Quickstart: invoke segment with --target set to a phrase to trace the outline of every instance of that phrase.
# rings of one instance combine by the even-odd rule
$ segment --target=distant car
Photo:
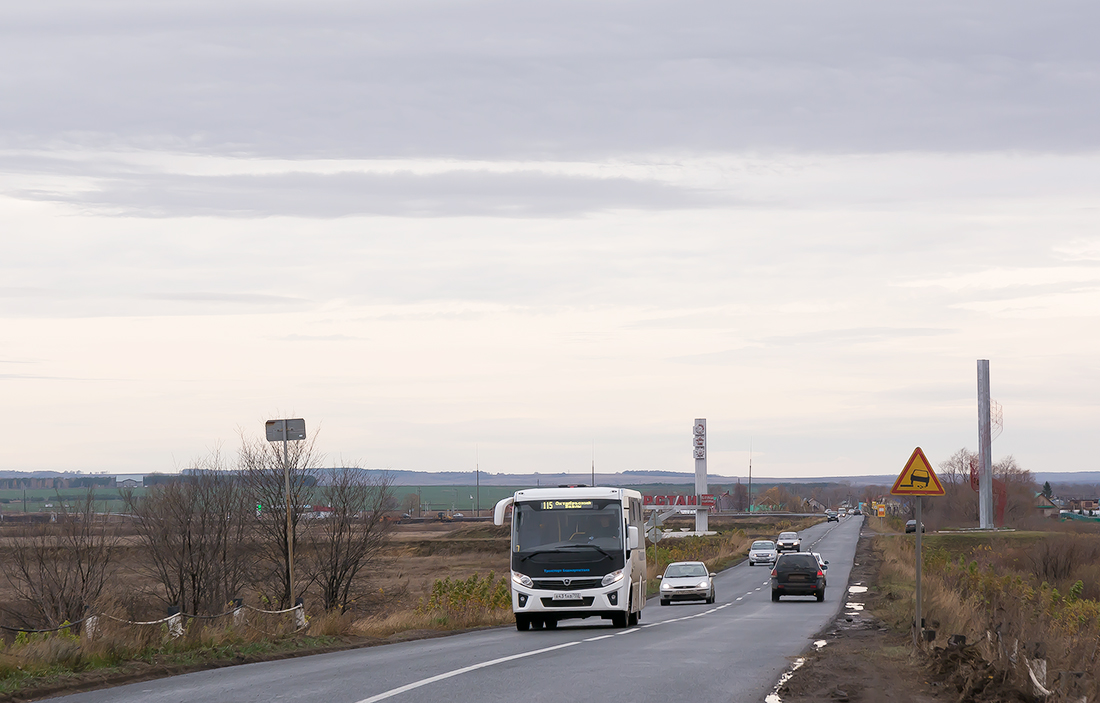
[[[463,513],[459,512],[455,513],[454,513],[453,517],[456,518],[463,518],[465,517]]]
[[[835,511],[830,510],[825,512],[826,517],[827,521],[834,521],[839,522],[839,514]]]
[[[821,554],[814,552],[813,555],[817,560],[821,570],[824,574],[822,581],[823,585],[826,585],[827,578],[827,574],[829,562],[826,560],[824,560]]]
[[[801,544],[801,540],[797,532],[784,532],[779,535],[776,544],[776,548],[777,552],[781,552],[789,550],[796,551],[800,551]]]
[[[703,600],[710,605],[715,602],[715,589],[713,579],[716,574],[709,572],[704,562],[675,562],[668,565],[663,575],[657,577],[661,579],[660,594],[660,605],[667,606],[674,600]]]
[[[818,602],[824,602],[826,582],[823,566],[813,553],[780,554],[771,573],[772,601],[778,602],[782,596],[814,595]]]
[[[851,514],[857,516],[862,514],[861,510],[859,509],[854,509]]]
[[[759,540],[752,543],[750,548],[748,561],[750,566],[754,566],[758,563],[774,563],[777,557],[777,553],[775,545],[772,541],[764,540]]]
[[[910,520],[906,523],[905,530],[906,533],[916,533],[916,520]],[[921,529],[922,533],[926,532],[926,528],[922,522]]]

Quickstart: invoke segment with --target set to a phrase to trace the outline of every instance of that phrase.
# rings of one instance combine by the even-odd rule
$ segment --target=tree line
[[[285,467],[282,445],[244,438],[232,463],[218,449],[191,464],[188,479],[151,486],[141,491],[122,489],[124,513],[111,516],[97,510],[95,493],[61,502],[55,523],[20,526],[10,540],[9,557],[0,563],[15,601],[0,604],[6,618],[22,627],[56,627],[78,621],[97,606],[122,566],[140,573],[165,605],[193,615],[216,615],[231,609],[234,600],[249,595],[273,607],[288,608],[308,592],[326,610],[347,610],[364,587],[365,576],[379,558],[387,542],[386,510],[393,505],[392,480],[349,467],[319,470],[323,459],[315,450],[315,438],[288,443]],[[136,543],[141,557],[133,564],[120,564],[124,532],[128,541]],[[326,506],[325,517],[316,519],[302,508],[312,503]],[[288,471],[291,510],[288,527],[286,475]],[[295,556],[291,583],[290,554]]]

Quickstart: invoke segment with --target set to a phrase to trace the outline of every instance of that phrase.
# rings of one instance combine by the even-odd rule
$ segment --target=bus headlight
[[[534,584],[531,578],[527,575],[512,571],[512,581],[527,588],[533,588]]]
[[[613,572],[606,575],[602,580],[602,586],[608,586],[619,581],[623,579],[623,570],[617,570]]]

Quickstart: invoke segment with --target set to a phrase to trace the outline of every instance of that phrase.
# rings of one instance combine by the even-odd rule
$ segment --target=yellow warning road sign
[[[924,496],[941,496],[945,494],[943,487],[920,447],[916,447],[901,473],[895,482],[890,492],[893,495]]]

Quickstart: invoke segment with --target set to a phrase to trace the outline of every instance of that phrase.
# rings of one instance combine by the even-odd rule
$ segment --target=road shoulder
[[[875,589],[881,559],[873,548],[872,537],[860,535],[849,583],[855,592],[845,589],[845,605],[838,616],[816,636],[814,645],[800,658],[804,661],[778,688],[770,702],[797,703],[828,701],[856,703],[887,700],[898,703],[929,703],[943,700],[944,686],[931,680],[924,666],[913,656],[909,636],[892,631],[872,615],[876,602],[885,597]]]

